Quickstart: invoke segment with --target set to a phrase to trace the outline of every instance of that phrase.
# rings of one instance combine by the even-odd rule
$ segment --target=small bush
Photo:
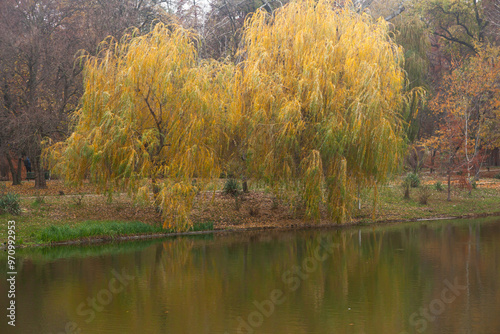
[[[419,203],[423,205],[427,205],[432,194],[430,187],[426,186],[422,186],[421,188],[420,186],[418,193],[418,197]]]
[[[498,173],[498,174],[494,176],[494,178],[499,179],[500,179],[500,173]]]
[[[408,173],[405,179],[405,182],[409,182],[408,183],[412,188],[416,188],[419,187],[420,183],[420,180],[418,174],[414,173]]]
[[[83,201],[85,194],[80,193],[77,195],[72,197],[72,199],[74,206],[79,207],[81,207],[83,205]]]
[[[214,226],[214,223],[210,221],[206,222],[202,222],[194,223],[192,227],[188,230],[191,231],[209,231],[214,229],[213,224]]]
[[[279,205],[279,201],[278,197],[274,196],[273,196],[272,200],[272,204],[271,209],[274,210],[278,209]]]
[[[440,192],[444,191],[444,187],[442,183],[439,181],[435,183],[435,189]]]
[[[2,214],[7,212],[14,215],[17,215],[21,213],[20,203],[20,199],[19,195],[10,193],[6,193],[8,194],[0,195],[0,214]]]
[[[409,200],[410,196],[410,188],[417,188],[420,184],[420,180],[417,173],[408,173],[404,179],[403,178],[402,186],[404,193],[404,198]]]
[[[474,179],[474,181],[472,181],[471,185],[473,190],[477,189],[477,183]]]
[[[260,208],[259,202],[255,200],[251,200],[249,203],[249,215],[253,217],[259,216]]]
[[[35,206],[39,206],[40,204],[44,204],[45,202],[45,198],[42,194],[41,196],[38,192],[36,193],[35,194],[35,199],[32,204]]]
[[[232,178],[228,179],[227,179],[224,185],[223,189],[223,193],[234,197],[238,196],[240,192],[239,185],[236,179]]]

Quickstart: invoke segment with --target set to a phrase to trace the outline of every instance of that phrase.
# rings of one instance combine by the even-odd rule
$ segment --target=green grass
[[[36,237],[40,242],[50,243],[48,242],[59,242],[71,240],[79,240],[98,237],[115,238],[119,236],[143,234],[166,233],[171,233],[175,230],[168,230],[140,222],[104,222],[86,221],[73,226],[69,225],[52,225],[41,230]],[[213,230],[213,222],[194,224],[188,231]]]
[[[188,230],[191,231],[203,231],[212,230],[214,229],[214,225],[213,222],[206,222],[202,223],[194,223],[192,227]]]
[[[393,187],[381,187],[379,190],[379,196],[377,201],[376,216],[376,220],[412,220],[422,218],[443,217],[488,214],[500,212],[500,194],[498,190],[492,189],[474,189],[470,196],[467,190],[462,190],[455,188],[452,191],[452,200],[447,202],[447,191],[438,191],[431,188],[431,195],[427,204],[421,204],[418,200],[418,190],[414,189],[410,190],[410,199],[403,199],[403,191],[401,187],[395,186]],[[355,213],[355,217],[370,221],[374,219],[371,214],[373,211],[373,194],[371,191],[365,193],[362,197],[363,211]]]

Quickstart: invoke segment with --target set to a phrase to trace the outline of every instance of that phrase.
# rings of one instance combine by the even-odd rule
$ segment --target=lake
[[[394,225],[302,230],[224,233],[79,247],[60,247],[17,250],[16,299],[16,327],[7,326],[7,298],[6,251],[0,258],[0,306],[3,311],[0,333],[176,333],[264,333],[275,334],[374,333],[500,333],[500,221],[499,217],[476,220],[421,222]]]

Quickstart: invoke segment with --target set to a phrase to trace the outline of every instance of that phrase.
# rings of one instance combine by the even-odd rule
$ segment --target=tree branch
[[[436,31],[433,32],[434,35],[442,37],[452,42],[458,43],[467,47],[472,50],[476,55],[477,53],[477,51],[474,46],[464,41],[460,40],[455,37],[445,28],[441,26],[439,28],[446,32],[449,36],[447,36],[444,34],[439,33]]]
[[[406,10],[404,3],[406,1],[402,1],[399,5],[397,9],[392,13],[386,17],[385,18],[386,21],[389,21],[398,16]]]
[[[462,27],[471,38],[475,38],[473,34],[470,31],[467,26],[460,22],[460,12],[456,12],[446,11],[442,6],[438,5],[435,7],[445,14],[448,15],[454,16],[456,20],[456,23],[457,25]]]

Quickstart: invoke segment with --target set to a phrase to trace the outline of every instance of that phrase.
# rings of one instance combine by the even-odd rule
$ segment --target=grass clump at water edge
[[[142,234],[167,233],[172,233],[176,231],[139,222],[104,222],[86,221],[75,226],[67,225],[53,225],[45,228],[38,233],[37,239],[42,242],[57,242],[90,238],[97,237],[101,237],[114,238],[120,236]],[[214,226],[212,222],[194,224],[188,231],[195,231],[212,230]]]

